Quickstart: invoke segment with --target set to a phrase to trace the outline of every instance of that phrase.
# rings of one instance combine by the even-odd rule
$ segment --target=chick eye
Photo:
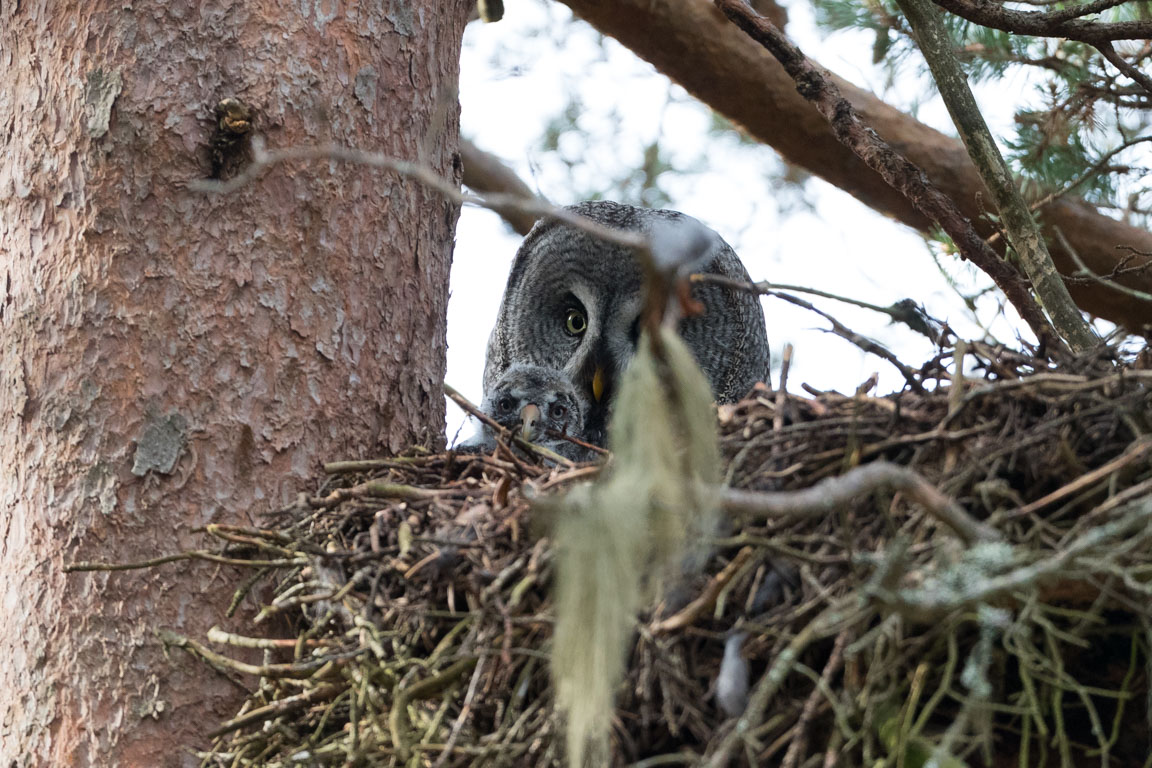
[[[559,403],[554,403],[550,406],[549,413],[551,418],[555,420],[561,420],[567,415],[567,408],[563,405]]]
[[[587,328],[587,322],[583,313],[579,309],[571,308],[567,310],[565,326],[567,333],[573,336],[578,336],[584,333]]]
[[[497,403],[497,407],[500,412],[505,413],[511,411],[514,405],[512,398],[509,396],[502,396]]]

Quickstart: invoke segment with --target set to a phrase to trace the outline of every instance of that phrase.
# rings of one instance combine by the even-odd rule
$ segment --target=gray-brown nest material
[[[967,349],[981,376],[952,379],[938,359],[919,370],[926,391],[882,397],[825,392],[806,398],[760,390],[741,403],[720,408],[721,446],[731,487],[765,493],[800,490],[880,460],[901,466],[995,536],[965,539],[904,485],[876,481],[821,515],[759,510],[731,516],[703,572],[639,621],[611,735],[614,765],[923,765],[935,749],[941,765],[1141,766],[1149,755],[1149,650],[1152,634],[1152,372],[1088,359],[1053,370],[1037,359],[976,344]],[[245,709],[220,727],[203,765],[559,766],[564,749],[548,673],[553,563],[548,540],[530,533],[530,498],[556,492],[597,473],[597,467],[541,467],[503,447],[489,456],[415,453],[381,461],[333,464],[321,488],[256,529],[213,528],[228,560],[252,559],[277,596],[263,611],[292,617],[299,635],[288,642],[212,632],[216,653],[184,637],[166,639],[227,668],[229,645],[264,648],[264,666],[230,668],[256,676]],[[728,645],[748,663],[747,705],[731,718],[711,696]]]

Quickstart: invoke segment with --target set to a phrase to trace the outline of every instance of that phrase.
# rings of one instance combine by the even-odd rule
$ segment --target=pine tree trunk
[[[0,4],[0,513],[0,755],[3,765],[197,765],[185,749],[205,745],[204,733],[235,712],[240,688],[178,650],[166,656],[154,632],[161,627],[199,638],[220,619],[238,580],[215,566],[179,562],[147,570],[64,574],[73,561],[131,562],[205,545],[193,529],[211,522],[251,523],[311,488],[322,461],[442,442],[445,312],[456,207],[407,180],[368,168],[319,163],[280,166],[234,195],[210,198],[182,186],[213,172],[214,105],[230,96],[254,109],[254,126],[271,148],[331,142],[426,161],[449,179],[457,173],[459,44],[470,3],[229,0],[144,3],[21,1]]]

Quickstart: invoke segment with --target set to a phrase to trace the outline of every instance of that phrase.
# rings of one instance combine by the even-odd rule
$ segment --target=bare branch
[[[538,197],[530,187],[510,168],[496,156],[476,147],[472,142],[462,138],[459,142],[463,165],[463,181],[464,185],[481,194],[501,193],[529,199]],[[514,209],[504,209],[497,211],[514,230],[521,235],[526,235],[539,216]]]
[[[996,541],[1002,539],[998,532],[974,519],[958,504],[944,495],[920,475],[911,469],[882,461],[877,461],[851,470],[843,475],[826,479],[807,489],[796,491],[762,492],[728,489],[724,491],[722,503],[729,512],[745,515],[768,516],[825,516],[833,514],[856,497],[884,488],[897,489],[924,507],[933,516],[951,528],[969,545],[981,541]]]
[[[818,314],[832,324],[832,332],[850,342],[865,352],[881,357],[896,367],[912,389],[917,392],[924,392],[923,386],[913,370],[901,362],[895,354],[880,344],[853,331],[835,318],[806,301],[791,295],[763,288],[758,284],[745,283],[720,276],[708,276],[706,282],[718,284],[737,290],[742,290],[778,298]]]
[[[1092,44],[1103,56],[1119,70],[1141,86],[1152,96],[1152,78],[1144,73],[1133,64],[1122,57],[1116,50],[1110,41],[1102,41]]]
[[[1117,291],[1143,300],[1152,302],[1152,294],[1136,290],[1107,277],[1099,275],[1091,270],[1083,261],[1058,228],[1054,228],[1055,235],[1071,256],[1079,268],[1081,273],[1090,279],[1108,286]],[[1146,263],[1137,270],[1152,266],[1152,259]],[[1123,261],[1119,266],[1123,268]]]
[[[873,340],[853,331],[829,314],[817,308],[812,304],[797,297],[782,293],[771,293],[776,297],[818,314],[832,324],[832,332],[852,343],[863,351],[877,356],[887,361],[897,368],[913,391],[920,393],[924,392],[923,386],[913,369],[899,361],[898,357],[884,346]]]
[[[740,0],[715,0],[715,4],[741,29],[768,50],[794,79],[801,95],[813,103],[830,124],[837,138],[894,188],[900,191],[919,211],[947,233],[957,245],[963,255],[991,277],[1039,339],[1063,345],[1032,297],[1023,278],[993,251],[952,201],[930,182],[921,170],[893,149],[862,121],[855,109],[842,95],[838,86],[815,68],[798,48],[766,19],[758,16]]]
[[[745,283],[718,275],[703,273],[698,273],[691,276],[693,282],[715,283],[737,290],[744,290],[765,295],[775,295],[780,291],[805,293],[863,308],[886,315],[894,322],[898,322],[923,335],[935,343],[938,341],[943,323],[927,315],[920,306],[910,299],[903,299],[887,307],[801,285],[779,284],[768,281],[760,281],[753,283]]]
[[[640,250],[647,250],[647,238],[636,233],[610,228],[565,209],[533,197],[526,198],[515,194],[491,194],[484,197],[462,193],[455,184],[443,178],[431,166],[396,159],[383,154],[363,151],[335,145],[292,147],[267,151],[261,136],[252,138],[253,160],[241,173],[226,181],[199,179],[188,182],[186,186],[191,191],[212,194],[228,194],[245,187],[277,165],[291,161],[331,160],[382,168],[412,179],[455,203],[473,205],[499,212],[509,210],[522,214],[556,219],[605,241]]]
[[[1050,12],[1016,11],[995,3],[987,2],[975,3],[968,0],[932,0],[935,4],[952,13],[976,24],[1016,34],[1065,38],[1091,44],[1108,41],[1131,39],[1141,40],[1152,37],[1152,21],[1127,21],[1110,23],[1084,20],[1081,16],[1106,10],[1121,4],[1125,0],[1103,0]]]
[[[974,163],[992,194],[1010,243],[1020,258],[1035,290],[1056,329],[1075,351],[1082,352],[1096,345],[1098,340],[1074,303],[1069,292],[1053,262],[1040,232],[1016,186],[1010,170],[996,146],[952,49],[952,42],[943,26],[939,12],[928,0],[897,0],[913,31],[954,124],[957,128]]]

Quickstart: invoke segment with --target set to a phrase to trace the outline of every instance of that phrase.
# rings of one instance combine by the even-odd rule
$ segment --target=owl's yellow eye
[[[570,335],[577,336],[583,334],[587,328],[587,322],[584,314],[575,308],[572,308],[567,311],[566,320],[566,330]]]

